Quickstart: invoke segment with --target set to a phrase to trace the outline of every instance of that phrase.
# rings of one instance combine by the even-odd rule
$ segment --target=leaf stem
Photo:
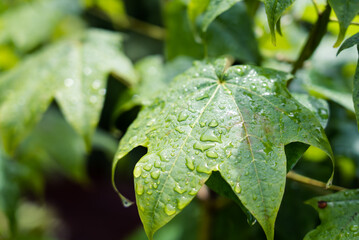
[[[287,178],[304,184],[316,187],[321,188],[328,189],[336,191],[346,190],[346,188],[340,186],[332,185],[328,188],[327,188],[326,183],[304,176],[294,172],[295,171],[289,171],[287,175]]]
[[[327,26],[330,18],[331,7],[327,3],[325,10],[321,13],[318,16],[318,18],[309,35],[305,44],[302,49],[300,54],[297,60],[294,62],[291,73],[294,74],[301,68],[306,60],[309,59],[319,45],[322,39],[327,31]],[[290,83],[288,80],[288,84]]]

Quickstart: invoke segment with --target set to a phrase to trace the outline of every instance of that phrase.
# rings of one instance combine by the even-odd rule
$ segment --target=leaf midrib
[[[251,154],[252,158],[252,162],[255,169],[256,174],[259,187],[261,195],[262,202],[263,204],[265,203],[264,200],[263,192],[260,179],[259,178],[257,168],[255,162],[255,160],[252,148],[250,139],[248,133],[247,129],[246,122],[244,119],[243,115],[240,110],[233,96],[234,95],[230,95],[231,98],[236,107],[238,112],[240,115],[242,119],[243,124],[243,128],[246,134],[245,138],[246,137]],[[228,91],[233,92],[229,89],[223,84],[223,88],[226,88]],[[266,213],[267,217],[270,217],[267,215]]]
[[[220,88],[221,84],[218,84],[218,85],[215,90],[211,97],[209,99],[207,103],[203,108],[199,115],[193,124],[193,127],[186,137],[183,143],[180,147],[178,154],[172,165],[170,171],[169,169],[168,174],[162,186],[163,186],[158,195],[157,200],[153,208],[152,214],[151,217],[151,235],[153,231],[154,215],[155,209],[158,207],[159,201],[166,185],[166,183],[171,174],[172,171],[184,147],[192,133],[192,132],[199,120],[202,116],[206,109],[213,99],[217,93],[219,88]]]

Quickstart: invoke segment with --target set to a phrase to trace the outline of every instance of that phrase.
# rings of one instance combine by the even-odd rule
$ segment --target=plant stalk
[[[332,185],[328,188],[327,187],[326,183],[310,178],[299,174],[294,172],[295,171],[289,171],[287,175],[287,178],[304,184],[320,188],[322,188],[337,191],[346,190],[346,188],[340,186]]]
[[[318,16],[318,18],[310,33],[306,42],[302,49],[300,54],[297,60],[294,62],[291,73],[294,75],[297,71],[298,70],[303,67],[304,62],[311,57],[314,52],[319,45],[322,39],[327,31],[327,26],[329,22],[330,18],[331,8],[327,3],[325,10],[321,13]]]

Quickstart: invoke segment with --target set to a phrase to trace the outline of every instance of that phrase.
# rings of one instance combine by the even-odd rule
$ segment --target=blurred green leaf
[[[210,4],[211,0],[190,0],[188,4],[187,11],[188,16],[190,24],[190,26],[194,32],[196,38],[198,37],[197,35],[197,31],[196,22],[197,18],[206,10],[208,5]]]
[[[66,16],[73,14],[78,14],[81,10],[78,0],[37,0],[32,2],[24,2],[21,4],[11,8],[0,15],[0,43],[2,44],[10,42],[14,43],[16,47],[22,51],[26,51],[30,50],[49,39],[53,32],[56,25]]]
[[[179,0],[175,0],[166,4],[165,15],[165,21],[168,33],[166,41],[166,53],[168,58],[172,59],[178,56],[186,55],[197,59],[201,59],[206,56],[209,57],[217,57],[225,55],[231,55],[236,59],[244,62],[257,63],[261,60],[256,40],[253,31],[253,22],[248,14],[244,3],[239,3],[233,6],[232,8],[221,15],[210,25],[206,33],[203,34],[202,39],[206,48],[195,41],[186,16],[186,5]]]
[[[321,221],[321,225],[314,230],[310,232],[305,236],[304,240],[315,240],[319,239],[324,240],[330,240],[334,239],[349,240],[358,239],[359,233],[359,190],[347,190],[332,194],[314,198],[306,202],[318,211]]]
[[[0,210],[4,212],[7,218],[10,232],[10,235],[14,237],[16,236],[17,228],[16,216],[16,212],[18,205],[18,201],[20,197],[20,188],[18,182],[17,164],[6,156],[0,148]]]
[[[81,1],[85,7],[96,7],[100,9],[108,15],[113,21],[119,23],[117,22],[127,23],[126,12],[125,6],[122,0],[81,0]]]
[[[332,78],[328,77],[314,70],[310,70],[312,71],[307,71],[300,76],[304,82],[304,86],[309,92],[311,94],[321,98],[329,99],[341,105],[354,113],[354,109],[351,91],[341,80],[342,79]]]
[[[60,114],[60,113],[52,109],[45,113],[42,119],[34,129],[28,138],[21,144],[16,153],[17,158],[24,163],[38,169],[40,175],[46,175],[50,176],[55,172],[59,172],[78,181],[84,181],[86,178],[86,163],[85,165],[86,148],[82,139],[71,127]]]
[[[334,47],[338,47],[343,40],[348,27],[351,22],[358,13],[359,11],[359,1],[355,0],[328,0],[328,2],[334,11],[337,17],[339,22],[340,30],[336,43],[335,42]]]
[[[136,63],[135,68],[139,76],[139,82],[131,89],[126,92],[120,99],[117,103],[116,107],[113,114],[114,119],[124,112],[129,110],[136,106],[145,106],[150,105],[160,92],[165,89],[174,77],[182,73],[186,70],[192,66],[192,59],[187,57],[179,57],[167,63],[163,63],[163,58],[157,54],[156,56],[152,56],[146,57]]]
[[[121,51],[121,35],[101,30],[89,30],[74,37],[66,39],[48,47],[26,59],[21,65],[0,76],[0,125],[2,138],[7,151],[13,152],[18,144],[24,139],[40,119],[54,97],[60,106],[66,119],[71,125],[84,139],[88,148],[91,146],[91,138],[99,119],[106,91],[106,82],[108,73],[112,71],[124,79],[126,83],[130,85],[136,83],[136,76],[130,61]]]
[[[136,165],[134,170],[136,197],[139,213],[147,234],[151,239],[156,231],[168,222],[189,203],[213,171],[219,171],[246,208],[250,211],[261,225],[269,240],[274,238],[274,223],[284,190],[286,171],[286,159],[284,153],[284,145],[293,142],[302,142],[319,147],[332,157],[331,149],[320,123],[312,113],[291,97],[286,88],[286,81],[290,75],[285,73],[253,66],[233,66],[225,70],[225,61],[221,59],[213,63],[198,63],[192,68],[176,78],[168,91],[164,93],[151,105],[142,110],[121,141],[113,166],[135,147],[140,146],[148,147],[148,152]]]
[[[203,15],[202,24],[202,31],[207,31],[208,27],[214,20],[217,17],[229,9],[235,4],[241,0],[210,0],[207,9]]]
[[[356,112],[357,124],[359,128],[359,59],[358,61],[356,71],[354,76],[353,85],[353,96],[352,96],[354,104],[355,114]],[[338,54],[343,50],[351,47],[355,45],[357,45],[357,50],[359,55],[359,44],[358,46],[359,40],[359,33],[357,33],[345,41],[341,46],[337,53]]]
[[[269,26],[271,33],[272,37],[272,41],[275,45],[276,41],[276,27],[281,17],[284,12],[295,0],[261,0],[264,2]]]

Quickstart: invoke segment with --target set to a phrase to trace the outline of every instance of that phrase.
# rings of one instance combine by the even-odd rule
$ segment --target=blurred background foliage
[[[2,0],[0,4],[0,77],[15,69],[35,54],[68,37],[91,28],[99,28],[123,34],[124,40],[122,50],[133,63],[139,83],[130,86],[113,74],[108,74],[106,94],[97,127],[91,141],[91,150],[87,148],[82,138],[66,120],[57,102],[53,101],[42,117],[21,142],[14,153],[9,154],[0,146],[0,239],[35,239],[146,239],[135,207],[123,208],[117,196],[110,185],[111,163],[119,140],[142,106],[148,104],[157,91],[165,88],[172,78],[190,67],[193,60],[208,57],[230,56],[235,64],[253,64],[288,71],[296,59],[317,16],[317,8],[322,11],[327,1],[317,0],[317,7],[309,0],[296,1],[285,13],[281,20],[281,31],[283,36],[277,35],[277,44],[273,46],[263,3],[249,0],[240,2],[219,16],[200,37],[202,44],[193,33],[187,15],[188,0],[176,0]],[[309,94],[328,101],[330,110],[329,120],[326,130],[336,157],[336,164],[334,184],[354,189],[359,183],[359,139],[351,97],[353,77],[356,65],[356,51],[346,51],[337,57],[333,45],[339,32],[339,26],[333,11],[327,33],[315,53],[298,74],[290,86],[290,91]],[[208,190],[206,201],[199,197],[177,217],[156,234],[156,239],[266,239],[258,224],[250,225],[240,207],[233,202]],[[300,239],[319,224],[319,219],[314,209],[304,203],[306,199],[331,192],[288,180],[276,227],[276,239]],[[326,155],[317,148],[310,147],[295,168],[296,172],[325,182],[331,171],[331,164]],[[146,150],[138,147],[117,168],[117,185],[121,191],[134,200],[132,177],[133,166]],[[346,36],[350,36],[359,31],[359,25],[350,25]],[[0,107],[4,98],[0,96]],[[358,15],[353,22],[359,22]],[[2,90],[1,94],[9,94]]]

